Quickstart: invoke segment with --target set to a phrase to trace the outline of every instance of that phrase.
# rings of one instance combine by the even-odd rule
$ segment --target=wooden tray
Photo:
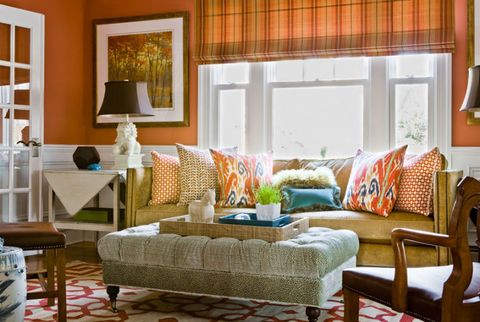
[[[307,232],[309,228],[309,223],[308,218],[298,218],[292,217],[292,223],[279,227],[247,226],[240,225],[213,223],[192,223],[189,214],[160,220],[160,233],[171,233],[185,236],[189,235],[206,236],[214,238],[223,237],[229,237],[242,240],[251,239],[259,239],[271,242],[286,240],[293,238],[301,233]]]

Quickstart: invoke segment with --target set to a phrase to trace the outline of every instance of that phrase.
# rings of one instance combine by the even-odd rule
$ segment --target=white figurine
[[[137,132],[136,128],[134,124],[129,122],[124,122],[119,124],[117,128],[117,136],[115,140],[115,144],[113,147],[113,154],[120,155],[130,155],[139,154],[141,149],[140,144],[136,140],[137,136]]]
[[[213,223],[214,215],[215,211],[214,207],[215,203],[215,189],[209,189],[202,198],[201,200],[197,200],[193,201],[189,204],[188,211],[191,217],[192,222],[199,223]]]

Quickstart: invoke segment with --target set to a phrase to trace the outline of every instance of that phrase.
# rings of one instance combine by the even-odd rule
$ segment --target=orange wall
[[[455,0],[456,10],[456,52],[453,56],[452,65],[452,146],[480,146],[480,125],[466,125],[467,113],[459,112],[465,94],[467,79],[467,6],[467,0]]]
[[[45,15],[45,99],[44,110],[45,114],[44,133],[44,141],[48,144],[86,144],[86,124],[92,123],[86,116],[84,112],[86,105],[84,101],[84,44],[83,40],[85,0],[66,1],[62,0],[0,0],[1,4],[41,13]]]
[[[190,127],[178,128],[138,128],[139,140],[142,144],[153,145],[172,144],[176,142],[188,144],[195,144],[197,140],[197,69],[192,59],[194,30],[194,0],[174,0],[168,1],[134,0],[0,0],[0,3],[42,13],[46,15],[45,74],[45,144],[111,144],[115,137],[115,129],[94,129],[92,125],[92,106],[93,102],[92,91],[93,81],[92,50],[92,20],[100,18],[121,17],[179,11],[188,11],[190,16],[190,32],[189,43],[190,59],[189,63]],[[466,57],[466,0],[456,0],[456,52],[453,56],[452,67],[452,84],[453,88],[452,107],[452,146],[480,146],[480,126],[466,126],[466,113],[458,112],[465,92],[467,72]]]
[[[115,129],[97,129],[92,127],[92,114],[93,98],[92,94],[93,82],[93,71],[92,60],[93,42],[92,35],[93,31],[92,20],[101,18],[122,17],[181,11],[188,11],[190,24],[189,51],[190,55],[189,64],[189,86],[190,108],[190,127],[160,128],[138,128],[139,143],[146,145],[156,145],[173,144],[176,142],[187,144],[197,144],[197,69],[192,60],[194,35],[194,0],[155,1],[149,0],[87,0],[87,6],[85,20],[84,54],[87,59],[85,60],[84,99],[86,105],[84,118],[88,119],[86,135],[86,142],[90,144],[112,144],[116,135]]]

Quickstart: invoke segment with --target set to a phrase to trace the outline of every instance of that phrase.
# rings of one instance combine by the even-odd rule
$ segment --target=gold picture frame
[[[93,31],[94,46],[93,55],[94,68],[93,93],[93,124],[94,128],[116,127],[119,122],[123,122],[124,118],[97,116],[103,99],[105,89],[104,82],[118,80],[147,81],[149,96],[155,115],[146,117],[131,117],[130,121],[135,123],[139,127],[184,127],[189,126],[189,93],[188,38],[189,32],[188,11],[162,14],[93,20]]]
[[[476,52],[475,39],[475,34],[476,24],[479,24],[480,22],[475,20],[475,0],[467,0],[467,68],[471,67],[475,65],[475,57],[480,54]],[[474,112],[467,112],[467,125],[480,125],[480,116],[476,117]],[[478,11],[480,8],[477,8]]]

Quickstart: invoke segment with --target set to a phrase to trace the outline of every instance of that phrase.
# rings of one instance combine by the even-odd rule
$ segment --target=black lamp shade
[[[476,112],[480,111],[480,65],[469,68],[467,89],[463,103],[459,111],[469,111]]]
[[[100,116],[114,117],[129,116],[133,117],[146,116],[153,116],[154,114],[147,92],[147,83],[143,82],[123,81],[110,81],[105,83],[105,93],[102,105],[98,114]]]

